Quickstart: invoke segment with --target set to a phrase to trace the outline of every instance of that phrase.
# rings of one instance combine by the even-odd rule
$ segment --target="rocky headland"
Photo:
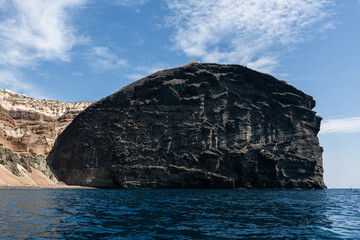
[[[0,91],[0,186],[45,185],[57,182],[47,164],[45,158],[50,151],[57,137],[67,126],[72,121],[74,117],[91,104],[91,102],[81,102],[73,103],[51,100],[40,100],[13,93],[9,90],[4,89]]]
[[[158,72],[131,84],[92,105],[78,115],[66,129],[59,135],[47,160],[56,177],[67,184],[100,187],[133,188],[326,188],[323,180],[322,149],[319,145],[317,134],[319,130],[321,118],[312,110],[316,105],[312,97],[293,87],[269,75],[257,72],[239,65],[225,65],[192,63],[181,67]]]

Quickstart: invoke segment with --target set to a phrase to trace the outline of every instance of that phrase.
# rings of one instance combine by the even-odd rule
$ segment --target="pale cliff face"
[[[83,110],[93,102],[86,102],[84,101],[72,103],[55,100],[40,100],[24,96],[25,95],[11,93],[3,89],[0,93],[0,103],[3,108],[9,111],[21,111],[34,112],[50,117],[54,119],[62,116],[68,112],[75,111],[79,112]]]
[[[53,100],[40,100],[13,93],[10,91],[2,90],[0,93],[0,146],[7,148],[20,155],[42,155],[47,156],[53,145],[57,136],[70,124],[74,117],[87,107],[93,102],[80,102],[72,103]]]

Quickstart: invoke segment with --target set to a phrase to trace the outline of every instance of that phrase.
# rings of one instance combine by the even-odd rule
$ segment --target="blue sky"
[[[324,152],[325,182],[330,187],[360,187],[360,78],[360,0],[216,0],[110,0],[106,1],[84,0],[11,0],[0,0],[0,88],[5,88],[37,98],[55,99],[67,101],[98,100],[116,91],[127,84],[156,71],[181,65],[193,58],[202,62],[241,64],[260,71],[269,73],[291,84],[314,97],[317,102],[316,112],[324,118],[319,136]]]

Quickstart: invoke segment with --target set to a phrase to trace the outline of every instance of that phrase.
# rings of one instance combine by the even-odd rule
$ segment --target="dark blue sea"
[[[0,193],[0,239],[360,239],[360,190],[355,190],[263,190],[112,190],[72,189],[38,190],[2,189]]]

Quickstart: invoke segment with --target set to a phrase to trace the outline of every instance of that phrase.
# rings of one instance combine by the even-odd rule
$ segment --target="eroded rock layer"
[[[40,155],[47,156],[53,145],[57,136],[63,131],[76,115],[92,103],[90,102],[81,102],[73,103],[51,100],[40,100],[23,96],[25,95],[15,94],[8,90],[0,90],[0,145],[11,150],[21,156],[27,156]]]
[[[80,113],[58,138],[47,160],[59,179],[68,184],[102,187],[135,188],[325,188],[323,181],[322,152],[317,136],[321,119],[312,109],[316,106],[312,97],[269,75],[260,73],[238,65],[226,65],[193,63],[182,67],[158,72],[140,80],[103,99]]]

